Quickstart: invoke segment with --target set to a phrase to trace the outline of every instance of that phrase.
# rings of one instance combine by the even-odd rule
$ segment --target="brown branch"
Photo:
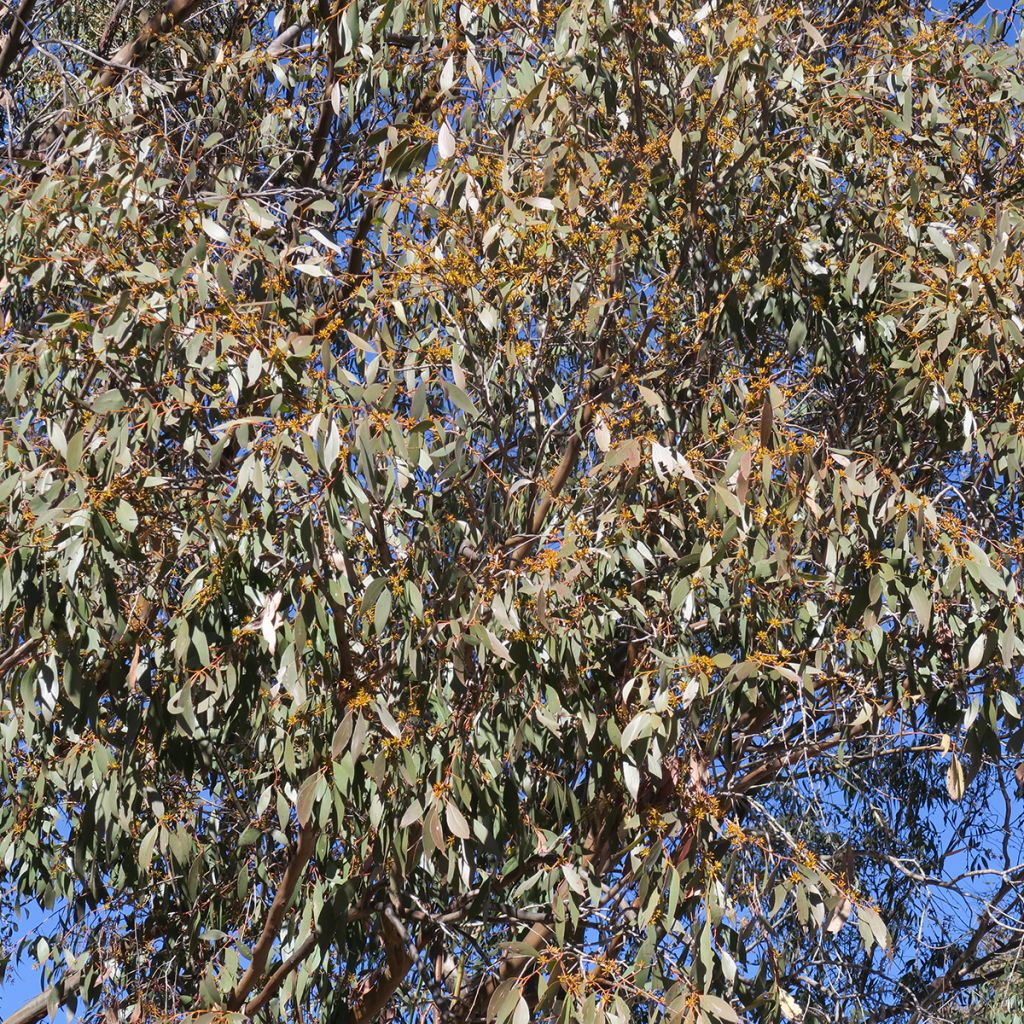
[[[612,382],[596,384],[594,380],[603,382],[608,370],[606,341],[603,336],[596,347],[595,358],[599,368],[591,377],[591,383],[587,390],[578,428],[574,430],[565,447],[562,457],[549,482],[545,493],[536,504],[529,525],[529,534],[534,537],[539,534],[551,506],[567,482],[577,462],[583,439],[594,419],[597,405],[618,380],[614,377]],[[522,550],[524,558],[531,545],[527,544],[520,547],[516,555]]]
[[[278,935],[288,907],[314,850],[317,833],[310,823],[301,828],[295,850],[288,864],[267,916],[263,929],[253,950],[248,967],[226,1001],[227,1010],[238,1011],[243,1005],[248,995],[265,975],[267,963],[274,942]]]
[[[530,519],[527,539],[523,541],[517,536],[508,543],[513,548],[512,563],[521,562],[528,554],[537,538],[553,503],[568,481],[577,463],[583,440],[594,419],[598,405],[620,384],[624,376],[621,365],[611,374],[611,361],[607,343],[611,316],[609,311],[599,332],[594,361],[598,368],[592,374],[581,412],[579,426],[570,436],[558,465],[550,479],[544,495],[537,503]],[[656,317],[652,314],[633,347],[631,357],[639,355],[648,341],[656,323]],[[617,250],[609,271],[609,290],[614,292],[619,273],[618,266],[620,254]],[[668,279],[673,279],[678,265],[669,272]]]
[[[14,15],[13,23],[0,48],[0,78],[4,77],[10,69],[19,50],[23,31],[28,27],[28,22],[34,8],[35,0],[21,0],[17,10]]]
[[[163,10],[149,21],[134,39],[122,46],[111,59],[110,65],[98,78],[96,84],[100,88],[112,86],[128,70],[135,66],[148,52],[158,37],[176,27],[190,14],[197,4],[197,0],[170,0]]]
[[[257,995],[245,1005],[244,1012],[246,1017],[251,1018],[255,1016],[277,992],[285,980],[310,954],[316,946],[319,940],[319,933],[315,929],[307,937],[271,976]]]
[[[107,67],[94,81],[93,86],[100,89],[112,87],[127,71],[132,69],[149,51],[159,36],[175,28],[190,14],[199,0],[170,0],[163,10],[149,21],[133,40],[123,45],[107,63]],[[45,152],[61,139],[68,127],[70,111],[66,106],[58,115],[44,134],[37,148]]]
[[[121,18],[128,0],[117,0],[108,18],[97,45],[96,51],[101,57],[105,57]]]
[[[466,996],[462,997],[448,1014],[451,1021],[466,1021],[473,1018],[477,1007],[487,1001],[501,982],[521,975],[537,954],[550,944],[555,935],[554,926],[538,922],[530,928],[518,945],[527,947],[531,952],[506,953],[502,957],[496,973],[484,972],[468,986]],[[591,832],[588,843],[591,850],[582,857],[582,865],[599,877],[604,875],[613,856],[613,842],[617,834],[621,816],[609,807]],[[564,880],[556,887],[556,895],[564,899],[568,896],[568,883]],[[536,994],[524,992],[531,1011],[535,1008]]]
[[[921,1014],[950,994],[962,987],[970,987],[974,982],[969,975],[1015,944],[1015,940],[1001,948],[974,959],[982,940],[996,927],[997,922],[990,912],[984,912],[975,930],[962,953],[947,971],[929,983],[922,995],[909,997],[896,1004],[882,1008],[868,1018],[868,1024],[879,1024],[908,1011],[912,1013],[912,1020],[919,1020]],[[1005,883],[991,900],[992,905],[1004,896],[1010,887]]]
[[[404,980],[415,960],[414,949],[404,928],[391,907],[386,907],[382,913],[382,925],[386,954],[385,965],[375,981],[361,994],[362,998],[352,1014],[352,1024],[369,1024],[384,1009]]]
[[[0,653],[0,676],[13,669],[18,667],[35,654],[42,644],[42,640],[38,638],[33,638]]]
[[[975,970],[977,965],[973,962],[982,941],[997,925],[996,919],[991,913],[986,911],[981,916],[979,923],[964,949],[947,971],[929,984],[924,997],[919,1001],[918,1012],[955,988],[958,981]],[[998,903],[1010,888],[1009,883],[1004,882],[991,901],[992,906]],[[984,956],[977,962],[982,964],[988,961],[988,956]]]
[[[350,5],[337,0],[330,9],[323,12],[323,19],[326,29],[329,56],[328,65],[329,70],[320,102],[319,117],[311,138],[307,155],[299,177],[299,185],[305,189],[312,183],[322,159],[331,125],[334,119],[334,111],[331,94],[337,80],[336,65],[341,56],[338,37],[337,24]],[[326,8],[326,0],[321,0],[321,6]]]
[[[737,798],[755,788],[775,781],[779,774],[799,761],[817,756],[839,745],[859,738],[865,734],[871,724],[869,720],[827,739],[807,743],[794,747],[786,747],[776,756],[777,745],[768,749],[760,748],[755,751],[759,761],[758,766],[748,771],[728,787],[730,801],[734,802]],[[885,717],[892,708],[891,702],[879,710],[879,717]],[[806,723],[799,722],[792,727],[797,735]],[[842,725],[835,725],[835,729],[841,729]],[[827,713],[827,709],[822,709],[821,714]]]

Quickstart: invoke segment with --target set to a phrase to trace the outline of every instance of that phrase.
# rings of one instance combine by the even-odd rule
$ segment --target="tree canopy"
[[[593,0],[289,0],[278,10],[258,1],[20,0],[4,13],[0,155],[0,502],[0,783],[0,963],[19,953],[41,963],[45,993],[10,1020],[36,1022],[65,1000],[89,1021],[560,1022],[911,1022],[949,1011],[1015,960],[1024,926],[1020,802],[1024,409],[1024,76],[1016,16],[890,0],[710,0],[706,3]],[[16,911],[39,904],[45,923],[17,950]]]

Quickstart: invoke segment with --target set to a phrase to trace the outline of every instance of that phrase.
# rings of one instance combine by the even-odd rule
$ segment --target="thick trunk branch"
[[[415,961],[415,951],[404,928],[391,908],[387,907],[382,914],[382,930],[386,953],[385,965],[374,981],[366,986],[357,1005],[352,1012],[352,1024],[369,1024],[382,1012],[401,985]]]
[[[534,955],[550,944],[555,937],[555,928],[545,923],[533,924],[519,944],[528,947],[531,953],[507,953],[501,958],[497,971],[484,973],[468,985],[466,995],[455,1003],[448,1018],[454,1022],[466,1022],[483,1016],[489,998],[502,981],[520,976],[534,959]],[[620,815],[610,812],[592,831],[589,842],[590,850],[582,859],[582,865],[598,876],[604,876],[613,857],[614,841],[618,831]],[[568,895],[568,884],[564,880],[557,886],[556,895],[564,900]],[[535,995],[524,993],[532,1011],[535,1007]]]
[[[35,0],[21,0],[13,20],[11,27],[0,48],[0,78],[5,77],[10,69],[20,48],[22,36],[28,26],[28,22],[35,4]]]
[[[314,930],[281,965],[271,976],[257,995],[245,1005],[244,1012],[246,1017],[252,1018],[272,999],[287,978],[310,954],[316,946],[319,940],[319,934]]]
[[[96,84],[101,88],[113,86],[126,70],[133,68],[148,52],[158,37],[176,27],[190,14],[197,4],[197,0],[171,0],[161,12],[153,17],[133,40],[123,45],[111,59],[110,65],[99,77]]]
[[[3,1024],[34,1024],[45,1019],[49,1014],[49,1001],[52,993],[56,991],[59,1004],[63,1002],[66,998],[76,991],[81,984],[83,977],[82,972],[73,972],[63,978],[59,983],[27,1002],[4,1020]]]
[[[316,839],[316,831],[309,825],[301,827],[297,844],[272,903],[259,939],[253,949],[249,965],[227,1000],[227,1008],[235,1012],[243,1006],[248,995],[264,977],[270,953],[280,930],[289,905],[314,850]]]

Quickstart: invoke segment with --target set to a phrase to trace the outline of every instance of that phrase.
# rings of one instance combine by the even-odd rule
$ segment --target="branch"
[[[555,935],[554,927],[543,922],[533,925],[519,943],[519,947],[527,947],[531,952],[507,952],[501,957],[496,974],[485,970],[467,986],[466,996],[460,998],[449,1012],[448,1019],[452,1021],[467,1021],[473,1018],[479,1003],[487,1001],[501,982],[522,975],[538,953],[550,944]],[[613,843],[622,817],[609,808],[609,813],[603,817],[591,832],[587,844],[590,851],[583,856],[581,863],[589,871],[600,877],[606,872],[613,853]],[[556,895],[564,900],[568,895],[568,883],[563,879],[556,888]],[[531,1010],[535,1009],[536,993],[524,993]]]
[[[128,0],[116,0],[96,47],[97,52],[101,57],[105,57],[116,30],[120,22]]]
[[[373,987],[368,989],[352,1015],[353,1024],[369,1024],[384,1008],[398,989],[415,961],[415,948],[410,941],[405,929],[391,907],[387,905],[382,913],[382,924],[386,953],[386,961],[382,975]]]
[[[106,69],[95,79],[94,86],[100,89],[112,87],[126,71],[130,70],[147,54],[158,37],[176,27],[192,12],[199,0],[170,0],[161,12],[153,16],[135,38],[122,46],[107,63]],[[70,112],[66,106],[58,115],[44,134],[37,148],[45,152],[61,139],[68,127]]]
[[[3,1024],[36,1024],[46,1018],[49,1014],[49,1002],[53,992],[57,993],[58,1005],[79,988],[83,979],[83,974],[78,970],[65,976],[62,980],[39,995],[30,1000],[5,1019]]]
[[[527,539],[522,542],[518,536],[507,542],[513,549],[511,558],[514,565],[526,558],[539,536],[551,507],[568,481],[577,463],[585,435],[592,425],[599,405],[624,379],[623,365],[613,370],[608,345],[611,311],[610,307],[599,330],[594,359],[596,371],[591,373],[581,412],[579,425],[568,440],[558,465],[549,480],[545,493],[536,503],[530,516]],[[652,313],[632,348],[630,358],[638,356],[649,340],[657,319]],[[617,249],[609,270],[609,292],[614,293],[619,271],[618,266],[620,254]],[[668,276],[669,281],[675,277],[675,266]]]
[[[285,872],[270,908],[261,934],[252,952],[249,965],[242,977],[228,997],[226,1005],[228,1010],[237,1011],[242,1007],[248,995],[265,974],[268,959],[275,940],[278,935],[289,904],[314,850],[316,837],[314,829],[308,824],[301,828],[296,848]]]
[[[42,646],[42,640],[38,638],[33,638],[0,653],[0,676],[13,669],[19,667],[33,655]]]
[[[246,1017],[252,1018],[272,999],[288,976],[309,956],[316,947],[321,937],[318,928],[314,930],[301,942],[287,959],[277,968],[257,995],[246,1004],[243,1012]],[[351,921],[362,920],[366,915],[365,911],[355,908],[350,908],[346,913],[346,920]]]
[[[978,924],[962,952],[947,971],[929,983],[921,995],[908,998],[895,1005],[883,1007],[868,1019],[868,1024],[879,1024],[903,1013],[911,1013],[911,1020],[919,1020],[922,1013],[962,987],[968,987],[977,983],[969,976],[1016,943],[1016,938],[1006,945],[975,959],[980,944],[996,926],[996,920],[990,912],[986,911],[981,916]],[[1009,883],[1004,883],[989,903],[993,907],[1010,889]]]
[[[731,784],[726,794],[730,800],[734,801],[742,794],[748,793],[756,787],[774,782],[785,769],[800,761],[817,756],[843,743],[847,743],[860,737],[867,731],[871,722],[867,721],[851,727],[848,731],[842,732],[842,722],[835,727],[840,733],[827,739],[806,743],[800,746],[784,748],[778,756],[765,757],[774,751],[763,749],[755,751],[761,762],[757,767],[750,770]],[[891,710],[891,703],[880,710],[879,714],[883,717]],[[798,721],[793,728],[802,728],[803,724]],[[787,735],[786,742],[790,741]]]
[[[35,4],[35,0],[21,0],[17,10],[14,15],[13,23],[0,48],[0,78],[4,77],[9,70],[19,49],[23,30],[27,28],[27,24]]]
[[[319,940],[319,934],[315,929],[295,950],[289,958],[277,969],[257,995],[245,1005],[244,1012],[246,1017],[251,1018],[255,1016],[276,993],[285,980],[315,948]]]
[[[271,41],[267,48],[267,55],[272,58],[276,58],[282,55],[288,48],[293,40],[297,38],[301,34],[305,26],[301,23],[288,26]]]
[[[161,12],[153,17],[133,40],[123,45],[110,60],[111,65],[99,77],[96,84],[100,87],[108,87],[116,83],[123,73],[135,66],[142,57],[146,55],[158,36],[171,30],[183,21],[191,13],[198,0],[171,0]]]

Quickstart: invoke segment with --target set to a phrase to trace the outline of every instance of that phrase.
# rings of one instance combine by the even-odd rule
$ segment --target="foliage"
[[[958,1024],[1020,1024],[1024,1019],[1024,990],[1017,951],[1004,957],[998,957],[993,961],[985,982],[971,993],[967,1001],[954,999],[937,1010],[933,1019]]]
[[[586,1021],[906,1021],[973,985],[1021,928],[1012,763],[1021,746],[1024,189],[1020,135],[1024,79],[1010,24],[861,1],[684,3],[290,2],[281,10],[177,0],[161,11],[22,0],[0,53],[6,84],[2,165],[3,555],[0,576],[3,909],[52,908],[30,952],[89,1019],[237,1019]]]

